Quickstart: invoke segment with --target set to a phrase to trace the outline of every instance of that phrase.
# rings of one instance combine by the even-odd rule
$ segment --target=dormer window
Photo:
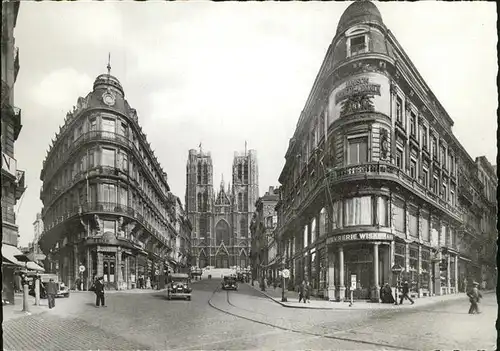
[[[349,38],[349,56],[352,56],[360,54],[367,52],[367,48],[368,48],[366,35],[361,35],[355,37]]]

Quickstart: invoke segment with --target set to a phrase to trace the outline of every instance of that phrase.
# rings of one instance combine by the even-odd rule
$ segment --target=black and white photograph
[[[496,2],[481,1],[193,1],[78,0],[64,1],[2,0],[1,76],[2,350],[497,350],[497,217],[498,40]]]

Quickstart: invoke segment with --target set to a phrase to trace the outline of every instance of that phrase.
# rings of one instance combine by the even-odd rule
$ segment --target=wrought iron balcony
[[[328,175],[330,183],[337,183],[356,179],[361,177],[362,179],[374,178],[393,179],[403,184],[425,198],[439,208],[446,211],[452,215],[458,220],[462,220],[462,215],[461,211],[444,200],[435,195],[423,185],[411,177],[395,165],[388,163],[367,163],[363,164],[347,166],[345,167],[330,169],[328,171]]]
[[[75,206],[66,210],[63,214],[57,217],[51,222],[46,224],[44,232],[42,233],[41,238],[51,232],[51,230],[60,225],[64,222],[76,216],[80,216],[87,213],[97,213],[101,212],[124,216],[135,219],[146,229],[160,242],[166,246],[171,247],[167,233],[162,233],[156,229],[152,224],[147,221],[141,213],[143,211],[138,208],[112,202],[96,202],[92,203],[84,203],[79,206]]]

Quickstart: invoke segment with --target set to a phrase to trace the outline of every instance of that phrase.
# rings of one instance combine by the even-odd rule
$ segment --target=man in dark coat
[[[406,298],[407,299],[412,303],[410,304],[414,304],[414,301],[410,298],[408,294],[409,292],[409,285],[407,280],[406,279],[402,285],[402,294],[400,300],[400,305],[402,304],[404,299]]]
[[[469,298],[471,305],[468,313],[471,314],[480,313],[478,305],[482,296],[478,288],[479,284],[480,283],[474,282],[473,283],[473,287],[467,294]]]
[[[103,277],[99,277],[96,282],[95,285],[96,303],[96,307],[100,307],[101,304],[103,306],[101,307],[106,307],[105,305],[104,286],[103,281]]]
[[[306,298],[305,296],[306,284],[304,280],[300,285],[299,288],[299,304],[303,299],[304,303],[306,303]]]
[[[49,309],[51,309],[55,307],[55,296],[57,293],[57,285],[51,277],[47,285],[46,294],[47,292],[48,303]]]

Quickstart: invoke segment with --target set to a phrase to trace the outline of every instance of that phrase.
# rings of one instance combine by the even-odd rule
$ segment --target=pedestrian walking
[[[46,291],[47,293],[48,305],[49,309],[51,309],[55,307],[55,296],[57,293],[57,286],[53,278],[50,278],[49,282],[48,282]]]
[[[402,295],[400,299],[400,305],[402,304],[404,299],[406,298],[407,299],[412,303],[410,304],[414,304],[414,302],[408,294],[409,294],[409,285],[407,280],[405,280],[402,286]]]
[[[95,284],[96,304],[96,308],[100,307],[101,304],[103,306],[101,307],[106,307],[105,304],[104,286],[103,281],[103,277],[99,277]]]
[[[478,305],[482,296],[478,288],[479,284],[480,283],[474,282],[473,281],[473,286],[471,290],[466,294],[469,298],[471,305],[468,313],[471,314],[477,314],[482,313],[479,311],[479,307]]]
[[[300,285],[299,288],[299,304],[303,299],[304,303],[306,303],[306,299],[305,294],[306,284],[304,280]]]
[[[305,291],[305,302],[310,303],[310,297],[312,288],[309,282],[309,281],[306,280]]]

